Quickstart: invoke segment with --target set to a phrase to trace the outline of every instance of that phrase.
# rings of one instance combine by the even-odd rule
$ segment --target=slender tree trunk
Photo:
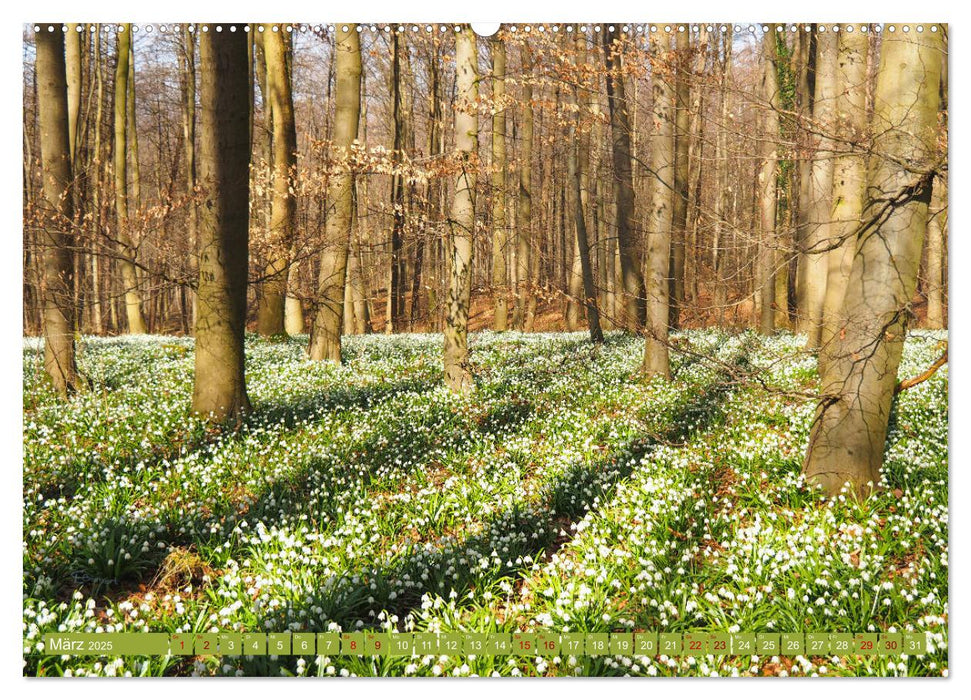
[[[204,200],[200,210],[198,235],[199,273],[193,412],[216,421],[239,418],[250,409],[245,383],[244,353],[249,219],[249,164],[250,160],[249,113],[252,108],[247,87],[247,40],[242,25],[236,25],[237,31],[203,32],[199,37],[201,69],[200,102],[201,106],[200,177]]]
[[[291,181],[296,165],[296,133],[293,106],[291,73],[292,49],[288,33],[267,31],[262,34],[266,89],[264,93],[271,125],[272,197],[270,209],[269,246],[270,259],[263,271],[263,278],[258,297],[257,322],[258,333],[266,338],[286,335],[287,320],[286,315],[289,262],[295,229],[297,202],[291,192]],[[295,306],[291,303],[291,326],[302,332],[302,312],[299,301],[294,297]]]
[[[93,207],[91,241],[91,268],[93,297],[91,308],[93,333],[104,334],[103,307],[101,273],[101,251],[98,244],[103,233],[102,228],[103,217],[101,196],[104,181],[102,155],[102,141],[101,134],[104,100],[104,82],[102,66],[100,25],[95,25],[93,58],[96,89],[93,150],[92,155],[93,180],[92,187],[92,203]]]
[[[763,117],[764,135],[762,162],[758,177],[761,234],[759,250],[757,287],[761,300],[759,329],[764,335],[775,331],[775,300],[777,244],[776,226],[777,222],[777,185],[779,118],[780,101],[778,84],[775,24],[768,24],[768,30],[763,33],[763,43],[761,97],[766,106]]]
[[[947,284],[946,264],[948,251],[946,242],[948,218],[947,172],[938,173],[933,184],[933,190],[927,230],[928,241],[927,262],[927,328],[940,329],[947,327],[947,315],[945,311],[945,291]],[[939,126],[946,140],[948,125],[948,63],[947,56],[948,48],[947,35],[943,40],[943,50],[945,54],[941,68],[940,103],[941,117]],[[870,52],[871,61],[875,51]]]
[[[812,162],[807,126],[812,119],[815,76],[816,45],[815,40],[815,25],[799,25],[792,57],[792,67],[795,78],[795,99],[800,121],[799,140],[799,157],[797,167],[798,183],[795,218],[796,275],[795,288],[797,329],[805,332],[808,317],[809,257],[806,252],[810,228],[812,203]]]
[[[681,308],[685,300],[685,247],[687,235],[689,190],[689,148],[691,137],[691,87],[688,78],[691,64],[689,31],[677,32],[675,61],[676,75],[675,100],[676,106],[674,129],[675,133],[673,221],[671,246],[669,324],[672,329],[680,327]]]
[[[596,269],[599,301],[598,308],[601,313],[601,323],[604,330],[613,330],[616,304],[612,275],[615,237],[607,235],[607,198],[609,190],[604,184],[605,170],[603,164],[603,151],[605,140],[605,116],[603,112],[599,72],[592,66],[596,82],[590,92],[590,108],[593,118],[591,137],[593,147],[592,162],[594,182],[593,230],[596,253]],[[596,51],[596,37],[590,37],[591,47]]]
[[[333,146],[342,169],[330,179],[326,201],[331,208],[327,217],[324,248],[322,252],[318,288],[318,306],[311,334],[309,353],[311,359],[341,362],[341,334],[343,323],[343,300],[354,203],[353,190],[354,175],[350,161],[351,146],[357,137],[360,118],[362,69],[360,41],[356,25],[348,25],[348,30],[338,29],[335,50],[337,88]]]
[[[82,34],[76,30],[81,25],[68,23],[65,35],[66,70],[68,113],[68,131],[70,146],[70,157],[73,171],[77,169],[78,144],[81,125],[80,115],[82,91],[82,71],[83,61]]]
[[[590,154],[590,143],[589,134],[583,134],[581,128],[581,117],[584,112],[589,112],[589,101],[582,108],[577,110],[574,122],[570,127],[567,144],[573,144],[569,151],[568,160],[569,173],[568,177],[574,189],[572,199],[576,246],[575,251],[575,260],[579,261],[579,274],[573,276],[582,278],[584,300],[591,343],[604,343],[604,338],[600,323],[596,285],[591,259],[589,242],[585,216],[590,205],[588,191],[589,186],[588,165]],[[575,45],[578,61],[585,58],[585,38],[578,32],[575,39]],[[577,88],[571,92],[572,103],[577,104]]]
[[[719,120],[721,127],[716,134],[716,206],[713,236],[712,259],[714,278],[713,304],[718,320],[719,326],[723,327],[727,324],[726,316],[728,303],[727,296],[727,280],[725,275],[727,252],[725,232],[729,208],[728,152],[727,127],[730,112],[727,91],[731,70],[732,39],[727,32],[723,37],[723,49],[719,85]]]
[[[645,315],[644,282],[641,274],[639,248],[632,226],[634,215],[634,195],[631,156],[631,132],[628,106],[625,89],[622,51],[618,40],[611,41],[608,37],[608,25],[604,25],[603,30],[606,67],[606,81],[610,119],[613,166],[616,185],[616,224],[622,286],[618,291],[624,312],[620,321],[626,330],[636,330],[643,327]],[[666,267],[663,275],[666,285],[667,271]],[[668,181],[669,188],[674,182]]]
[[[492,219],[493,234],[492,259],[492,282],[495,298],[494,330],[503,331],[508,330],[508,317],[507,290],[508,280],[506,261],[506,251],[508,243],[508,234],[506,218],[506,135],[505,90],[506,58],[505,42],[501,36],[497,36],[491,43],[493,64],[492,93],[494,115],[492,119]]]
[[[425,185],[424,198],[424,212],[419,249],[416,253],[416,268],[413,287],[411,318],[413,327],[421,314],[421,299],[425,298],[424,306],[430,327],[434,327],[433,307],[435,306],[435,291],[438,279],[437,268],[437,252],[440,245],[440,236],[437,232],[433,237],[428,230],[433,220],[441,211],[437,200],[440,196],[440,183],[430,181]],[[428,156],[433,159],[441,153],[442,139],[442,121],[441,114],[439,54],[438,44],[434,43],[428,54],[429,72],[428,109]],[[424,272],[424,254],[428,251],[428,272]],[[426,280],[422,286],[422,274]]]
[[[533,113],[532,60],[529,47],[524,45],[521,49],[522,70],[523,74],[521,115],[520,151],[518,155],[519,165],[519,192],[517,200],[516,229],[516,276],[517,290],[512,321],[514,328],[521,331],[525,329],[528,302],[533,293],[532,287],[537,280],[531,278],[530,256],[539,254],[532,244],[532,189]]]
[[[42,312],[45,347],[45,369],[58,393],[65,398],[80,387],[75,359],[73,290],[74,272],[71,250],[74,240],[74,214],[72,202],[72,184],[69,104],[65,60],[64,33],[40,31],[36,35],[37,108],[39,119],[44,201],[42,270]]]
[[[866,183],[866,147],[867,131],[866,92],[868,36],[861,32],[839,32],[839,41],[836,112],[838,116],[837,129],[843,141],[834,166],[834,186],[831,230],[835,247],[826,254],[828,271],[824,302],[819,359],[819,375],[825,377],[828,369],[834,337],[840,333],[844,320],[841,313],[856,250],[856,233],[861,223]]]
[[[444,338],[444,371],[446,385],[454,391],[467,391],[473,388],[473,379],[468,363],[467,329],[471,294],[473,228],[475,221],[476,156],[477,148],[477,117],[478,81],[476,67],[476,38],[470,27],[464,26],[456,35],[456,98],[454,127],[456,148],[464,166],[456,181],[450,220],[453,248],[448,299],[449,303]]]
[[[305,332],[303,305],[298,295],[300,286],[300,265],[298,261],[294,261],[289,264],[287,279],[288,292],[285,301],[285,331],[287,335],[299,335]]]
[[[131,25],[125,23],[117,34],[118,41],[114,93],[114,172],[118,251],[117,265],[121,272],[128,331],[133,334],[145,334],[147,330],[141,306],[141,295],[135,262],[137,253],[131,237],[128,204],[127,161],[127,142],[126,135]]]
[[[66,70],[71,173],[73,178],[86,170],[81,140],[82,121],[81,112],[84,54],[87,37],[83,35],[84,25],[68,23],[65,35]],[[84,320],[83,305],[84,283],[84,227],[79,223],[85,219],[85,189],[82,184],[83,179],[79,178],[72,191],[74,211],[79,221],[72,253],[74,275],[73,302],[73,317],[76,331],[81,332]]]
[[[134,65],[134,50],[133,39],[130,38],[129,46],[130,58],[128,67],[129,73],[127,86],[128,92],[128,100],[127,109],[129,150],[128,154],[131,178],[131,189],[129,206],[133,206],[137,216],[140,211],[142,202],[141,197],[141,186],[139,148],[137,124],[138,124],[136,105],[135,76]]]
[[[134,210],[134,220],[140,223],[142,219],[141,181],[138,133],[137,105],[136,100],[134,60],[134,37],[129,37],[129,55],[127,88],[128,92],[127,109],[127,129],[128,139],[127,148],[128,170],[131,180],[131,188],[129,192],[128,210]],[[146,325],[146,333],[153,327],[154,320],[151,315],[153,300],[150,296],[147,302],[141,296],[146,287],[146,283],[151,284],[151,273],[142,265],[135,265],[134,272],[142,304],[143,320]],[[147,305],[150,315],[145,322],[144,310]],[[132,232],[137,229],[130,226],[129,234],[134,239]],[[130,224],[133,217],[129,214]],[[137,240],[143,238],[140,233]]]
[[[370,178],[366,176],[359,178],[355,177],[352,186],[353,207],[352,212],[352,245],[357,245],[358,263],[357,271],[364,291],[363,297],[367,332],[372,332],[371,320],[374,315],[374,300],[371,296],[371,291],[374,285],[374,276],[372,271],[378,269],[377,256],[372,240],[371,219],[367,208],[370,201],[369,192]],[[369,101],[364,97],[368,94],[367,85],[367,73],[362,68],[360,86],[361,99],[359,113],[359,143],[366,145],[368,141]]]
[[[411,306],[409,314],[409,330],[414,331],[421,313],[422,282],[422,278],[425,259],[426,231],[423,223],[418,230],[418,235],[415,242],[415,253],[412,280],[412,285]]]
[[[406,213],[405,208],[405,178],[400,174],[393,174],[391,190],[392,224],[391,233],[385,332],[391,334],[400,329],[400,323],[404,305],[403,294],[404,253],[403,246]],[[393,32],[391,39],[392,52],[391,89],[392,97],[393,143],[392,152],[396,162],[402,162],[405,149],[405,120],[403,100],[402,71],[403,54],[407,52],[403,37],[404,32]]]
[[[834,166],[834,144],[833,137],[836,117],[838,38],[837,32],[827,31],[819,33],[817,40],[815,93],[814,100],[814,126],[819,132],[811,173],[811,198],[810,220],[805,238],[806,244],[806,307],[801,330],[807,334],[807,348],[817,348],[820,344],[828,267],[827,249],[832,243],[831,209]]]
[[[697,305],[699,296],[700,247],[702,222],[703,200],[702,175],[704,170],[706,113],[705,86],[699,79],[704,76],[709,50],[709,37],[705,26],[700,26],[694,57],[692,77],[695,82],[691,87],[690,139],[688,157],[688,206],[686,215],[689,239],[687,243],[688,251],[685,262],[685,296]]]
[[[353,281],[355,256],[351,247],[348,254],[347,269],[345,277],[345,283],[343,309],[343,316],[342,331],[343,335],[354,335],[356,326],[354,288]],[[351,236],[353,236],[353,223]]]
[[[946,327],[946,319],[944,311],[943,291],[945,283],[944,268],[944,260],[946,253],[945,233],[947,222],[947,202],[944,175],[938,175],[934,182],[930,213],[927,226],[927,264],[926,268],[927,284],[927,309],[926,326],[932,329],[941,329]]]
[[[359,335],[372,332],[368,302],[368,291],[363,271],[363,255],[360,243],[360,230],[357,212],[357,188],[356,184],[353,188],[352,221],[351,246],[349,253],[350,257],[348,264],[347,276],[349,277],[352,290],[354,313],[354,332]]]
[[[844,329],[833,341],[832,370],[824,381],[821,401],[813,424],[803,472],[828,495],[837,495],[846,482],[857,494],[866,495],[879,483],[890,413],[906,331],[908,311],[915,290],[934,172],[937,167],[937,122],[943,51],[942,32],[886,33],[883,38],[880,70],[877,80],[873,120],[874,148],[869,168],[864,221],[869,222],[857,236],[857,247],[844,300]]]
[[[646,377],[659,375],[670,379],[668,344],[671,252],[674,201],[679,195],[674,189],[676,168],[675,123],[676,95],[666,64],[671,65],[670,36],[656,32],[650,36],[650,46],[654,61],[655,71],[652,77],[653,105],[653,130],[651,138],[651,169],[654,178],[651,201],[650,222],[647,234],[647,322],[645,350],[642,371]]]
[[[196,122],[195,111],[196,91],[196,66],[195,37],[193,32],[189,32],[187,27],[183,27],[181,37],[181,49],[180,53],[181,69],[180,74],[182,93],[183,136],[186,162],[186,191],[188,196],[187,211],[187,237],[191,253],[189,257],[189,272],[191,279],[198,281],[198,261],[195,254],[198,248],[196,239],[198,214],[196,187]],[[194,328],[197,302],[195,289],[190,289],[191,303],[191,311],[186,325],[188,329]],[[252,110],[250,110],[250,124],[252,121]],[[252,141],[252,132],[250,126],[250,138]],[[247,40],[252,40],[249,34]]]

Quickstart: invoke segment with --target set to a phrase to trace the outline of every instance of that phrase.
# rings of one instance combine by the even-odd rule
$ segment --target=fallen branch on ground
[[[894,393],[896,394],[913,387],[929,379],[942,366],[948,362],[948,352],[945,348],[943,355],[939,358],[926,370],[917,376],[898,382],[895,388]]]

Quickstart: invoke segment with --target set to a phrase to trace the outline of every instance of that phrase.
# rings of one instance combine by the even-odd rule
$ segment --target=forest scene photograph
[[[238,24],[34,23],[22,25],[22,339],[12,352],[22,355],[22,676],[789,676],[948,677],[949,574],[948,253],[948,24],[608,23],[525,24]]]

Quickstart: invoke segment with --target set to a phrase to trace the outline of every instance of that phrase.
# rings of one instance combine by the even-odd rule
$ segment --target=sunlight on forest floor
[[[603,348],[591,347],[584,334],[474,334],[470,339],[477,391],[456,397],[442,386],[441,335],[349,336],[343,367],[307,361],[305,337],[278,344],[247,338],[247,381],[254,412],[238,430],[218,430],[189,417],[193,367],[192,339],[164,337],[84,338],[78,344],[78,365],[94,386],[65,406],[45,387],[38,341],[24,341],[24,650],[32,653],[48,631],[320,631],[383,627],[402,630],[715,631],[929,631],[930,653],[922,657],[554,657],[481,657],[359,658],[355,657],[95,658],[25,656],[25,674],[466,675],[939,675],[947,669],[947,468],[948,464],[947,369],[899,396],[888,439],[883,490],[862,504],[847,496],[826,503],[799,477],[814,403],[798,396],[816,382],[815,359],[801,352],[802,338],[709,330],[674,334],[690,353],[672,353],[673,382],[637,380],[643,341],[612,332]],[[944,331],[911,333],[899,376],[916,375],[935,360]],[[770,389],[738,378],[758,372]]]

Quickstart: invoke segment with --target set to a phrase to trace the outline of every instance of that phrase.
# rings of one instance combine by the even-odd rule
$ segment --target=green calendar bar
[[[164,633],[57,633],[43,635],[44,655],[95,655],[118,656],[164,656],[169,654],[169,635]]]
[[[644,656],[655,656],[658,652],[658,634],[650,632],[639,632],[634,634],[635,650],[636,654]]]
[[[899,633],[884,633],[880,634],[878,654],[882,656],[895,656],[902,653],[904,636]]]
[[[370,656],[385,656],[389,655],[390,649],[390,635],[386,633],[374,633],[368,632],[365,636],[364,654]]]
[[[169,647],[172,655],[186,655],[191,656],[194,652],[194,640],[191,634],[173,634],[170,638]]]
[[[536,635],[537,654],[540,656],[549,657],[555,656],[560,652],[560,634],[551,632],[541,632]]]
[[[611,633],[609,643],[610,653],[614,655],[627,656],[633,655],[634,646],[633,633]]]
[[[219,634],[196,634],[194,637],[194,653],[198,656],[210,656],[219,654]]]
[[[412,656],[415,650],[414,643],[414,638],[412,634],[404,633],[400,634],[389,634],[389,656]]]
[[[362,631],[355,633],[345,633],[341,634],[341,646],[340,651],[342,655],[359,656],[364,656],[365,635]]]
[[[219,651],[220,655],[229,656],[237,656],[242,654],[242,647],[243,639],[242,634],[226,633],[218,634],[219,640]]]
[[[679,633],[661,633],[659,636],[659,654],[680,656],[682,652],[682,635]]]
[[[432,655],[437,654],[439,650],[438,643],[438,635],[431,633],[414,633],[414,653],[421,656],[426,655]]]
[[[271,633],[267,635],[267,644],[268,654],[277,656],[284,655],[291,655],[291,633]]]
[[[488,647],[489,651],[487,653],[497,656],[512,655],[512,635],[500,633],[491,633],[489,636]]]
[[[308,655],[314,655],[316,650],[316,635],[313,633],[294,633],[292,636],[292,653],[299,656]]]
[[[318,633],[316,636],[317,654],[320,656],[336,656],[341,654],[341,637],[339,633],[331,632],[333,633]]]
[[[536,655],[536,634],[524,633],[515,633],[512,635],[513,655],[528,656]]]
[[[786,656],[792,656],[803,655],[805,652],[805,635],[801,633],[783,633],[781,637],[781,653]]]
[[[359,632],[335,633],[101,633],[48,633],[43,636],[43,655],[158,656],[356,656],[363,657],[445,655],[552,657],[557,656],[755,656],[876,656],[923,655],[927,653],[928,642],[926,633],[829,633],[825,632],[757,633],[694,632],[676,633],[645,631],[633,632],[565,633],[542,630],[535,632],[496,633],[426,632],[415,633]]]
[[[781,635],[773,633],[759,633],[756,637],[757,654],[761,655],[777,655],[781,653]]]
[[[855,653],[868,656],[877,654],[878,650],[878,634],[861,634],[855,635],[854,639],[855,645],[854,649]]]
[[[921,655],[926,654],[927,646],[927,642],[926,633],[904,633],[904,644],[903,653],[910,655]]]
[[[685,633],[683,636],[683,653],[687,656],[702,656],[708,653],[708,635],[705,633]]]
[[[489,635],[478,633],[468,633],[463,635],[463,650],[465,654],[484,655],[489,655],[489,650],[488,643]]]
[[[243,654],[248,656],[250,655],[267,656],[267,635],[259,633],[247,633],[243,635]]]
[[[580,656],[585,655],[585,635],[582,633],[565,633],[560,635],[560,650],[562,655],[567,656]]]
[[[731,652],[731,635],[727,633],[712,633],[708,635],[709,639],[709,646],[708,653],[718,656],[727,655]]]
[[[839,656],[844,656],[852,654],[854,650],[854,635],[845,633],[835,633],[830,635],[831,652]]]
[[[831,642],[830,635],[825,633],[806,633],[806,651],[807,655],[824,655],[831,653]]]
[[[600,656],[608,654],[609,650],[609,635],[605,633],[589,633],[585,635],[585,647],[587,656]]]
[[[454,656],[462,655],[464,648],[464,635],[460,633],[443,633],[439,635],[439,653],[443,655]]]

